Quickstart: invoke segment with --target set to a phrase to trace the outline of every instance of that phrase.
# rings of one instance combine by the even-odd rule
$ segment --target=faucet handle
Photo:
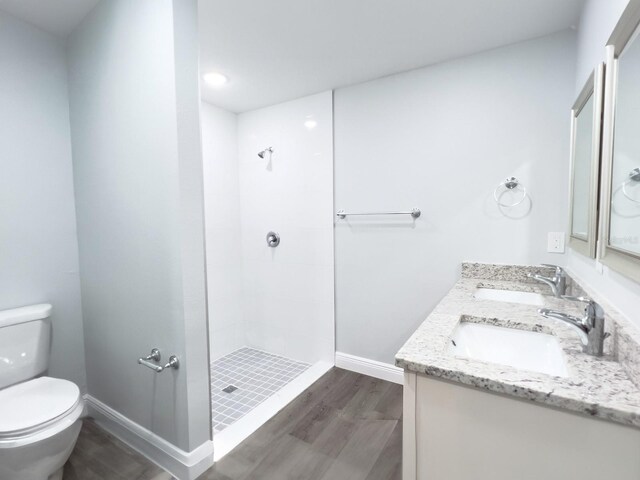
[[[592,324],[597,320],[603,320],[605,315],[604,310],[600,304],[593,300],[587,297],[579,296],[575,296],[563,295],[562,298],[569,300],[581,302],[586,304],[585,311],[585,323]],[[609,336],[607,333],[604,338]]]
[[[565,273],[563,268],[557,265],[543,263],[540,265],[548,267],[556,269],[555,270],[555,275],[558,276],[563,276]]]

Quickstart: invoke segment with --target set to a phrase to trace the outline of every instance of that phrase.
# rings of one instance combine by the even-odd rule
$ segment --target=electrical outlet
[[[551,253],[565,253],[565,232],[548,232],[548,242],[547,251]]]

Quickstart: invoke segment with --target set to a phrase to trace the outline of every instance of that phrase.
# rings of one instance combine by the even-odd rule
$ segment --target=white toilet
[[[39,376],[47,370],[50,350],[51,327],[50,318],[52,305],[42,304],[22,308],[0,311],[0,480],[62,480],[62,470],[74,447],[82,425],[81,416],[84,409],[84,403],[78,387],[70,381],[43,376]]]

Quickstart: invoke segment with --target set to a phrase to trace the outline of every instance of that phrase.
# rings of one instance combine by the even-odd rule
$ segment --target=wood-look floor
[[[401,480],[402,405],[402,386],[339,369],[334,368],[310,387],[284,409],[202,476],[202,480]],[[65,480],[122,479],[141,479],[164,480],[170,478],[120,442],[102,431],[92,421],[86,421],[77,446],[65,469]]]
[[[399,480],[401,471],[402,386],[384,381],[334,368],[213,467],[202,478],[211,480]]]
[[[173,477],[163,470],[96,425],[92,419],[85,419],[77,442],[74,450],[64,469],[63,480],[169,480]]]

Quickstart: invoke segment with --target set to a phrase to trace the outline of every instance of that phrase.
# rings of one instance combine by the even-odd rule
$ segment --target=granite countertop
[[[630,358],[630,352],[638,352],[637,343],[630,346],[628,342],[637,340],[637,331],[629,333],[630,325],[620,318],[605,303],[606,330],[613,334],[605,343],[605,356],[598,358],[583,353],[580,338],[575,329],[561,322],[540,317],[536,306],[486,300],[475,299],[473,293],[479,286],[506,290],[529,291],[545,294],[545,307],[579,315],[583,312],[580,304],[548,295],[549,287],[527,279],[526,274],[533,271],[534,267],[463,264],[463,274],[461,278],[410,338],[396,355],[396,365],[410,371],[444,379],[465,385],[615,422],[640,428],[640,388],[636,385],[637,377],[629,368],[640,363],[640,359]],[[547,333],[556,336],[563,350],[569,373],[567,377],[559,377],[456,356],[448,351],[451,336],[461,320]],[[584,293],[574,279],[572,293]],[[620,354],[624,353],[624,362],[620,363]],[[621,346],[620,338],[626,342]]]

